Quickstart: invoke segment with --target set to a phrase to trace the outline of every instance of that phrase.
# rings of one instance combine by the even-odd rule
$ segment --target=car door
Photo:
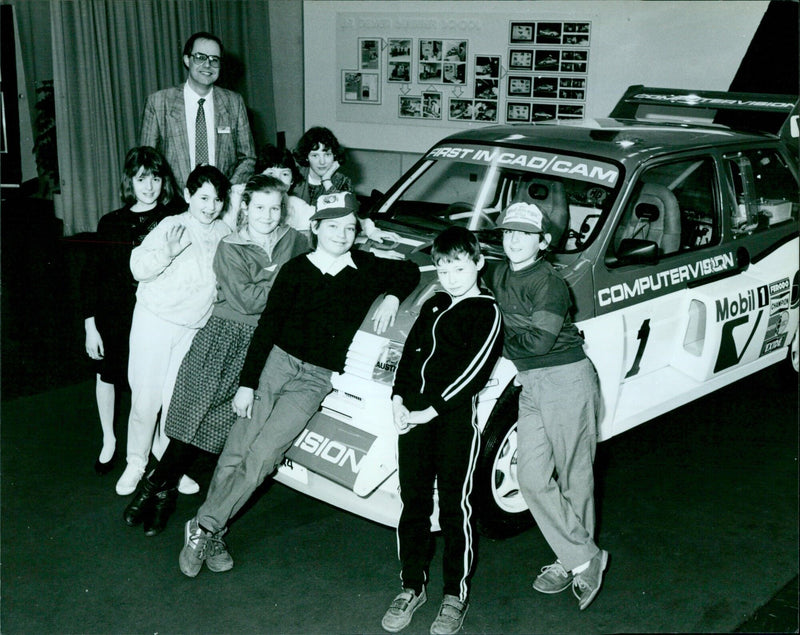
[[[796,265],[788,255],[791,239],[784,241],[785,250],[769,250],[774,243],[790,236],[791,230],[780,231],[780,221],[757,232],[753,228],[733,231],[733,218],[741,212],[735,200],[729,161],[711,152],[649,163],[636,174],[608,245],[605,260],[595,264],[595,302],[597,318],[591,320],[586,347],[601,376],[606,411],[601,428],[601,438],[607,438],[687,402],[774,361],[769,355],[785,344],[775,333],[781,329],[787,334],[796,328],[796,309],[793,318],[786,307],[786,318],[776,317],[783,304],[770,308],[770,300],[789,292]],[[780,214],[797,219],[797,207],[776,202]],[[785,201],[790,200],[787,188],[784,183]],[[780,342],[769,349],[768,341]]]

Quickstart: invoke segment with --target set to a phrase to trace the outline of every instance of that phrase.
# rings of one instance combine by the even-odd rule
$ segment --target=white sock
[[[572,570],[573,575],[577,575],[584,571],[589,567],[591,560],[590,560],[578,566],[573,569]]]

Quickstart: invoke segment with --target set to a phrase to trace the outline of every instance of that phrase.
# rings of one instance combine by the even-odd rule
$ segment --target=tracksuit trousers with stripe
[[[454,595],[466,603],[468,597],[470,580],[473,572],[476,549],[475,519],[471,503],[473,477],[480,451],[480,434],[473,416],[473,407],[469,403],[464,407],[448,412],[446,417],[438,416],[426,424],[418,425],[398,437],[398,462],[401,498],[403,506],[397,533],[402,585],[419,593],[428,581],[428,571],[435,547],[430,518],[433,511],[434,481],[438,478],[439,523],[444,537],[443,570],[444,594]]]

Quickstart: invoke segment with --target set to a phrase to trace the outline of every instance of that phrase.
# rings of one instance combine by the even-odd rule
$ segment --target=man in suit
[[[188,72],[185,84],[158,91],[147,98],[140,136],[141,145],[149,145],[161,151],[173,171],[178,187],[183,190],[189,173],[198,165],[207,164],[214,165],[229,178],[233,184],[245,183],[253,173],[255,162],[254,144],[243,99],[238,93],[214,86],[219,76],[223,52],[221,40],[210,33],[200,32],[192,35],[186,42],[183,52],[183,63]]]

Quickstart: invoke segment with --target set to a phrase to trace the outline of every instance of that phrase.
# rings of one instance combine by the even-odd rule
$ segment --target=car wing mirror
[[[634,264],[643,264],[650,265],[658,263],[658,245],[653,241],[631,238],[627,238],[622,240],[614,255],[607,256],[605,260],[606,265],[611,266],[620,266]]]

